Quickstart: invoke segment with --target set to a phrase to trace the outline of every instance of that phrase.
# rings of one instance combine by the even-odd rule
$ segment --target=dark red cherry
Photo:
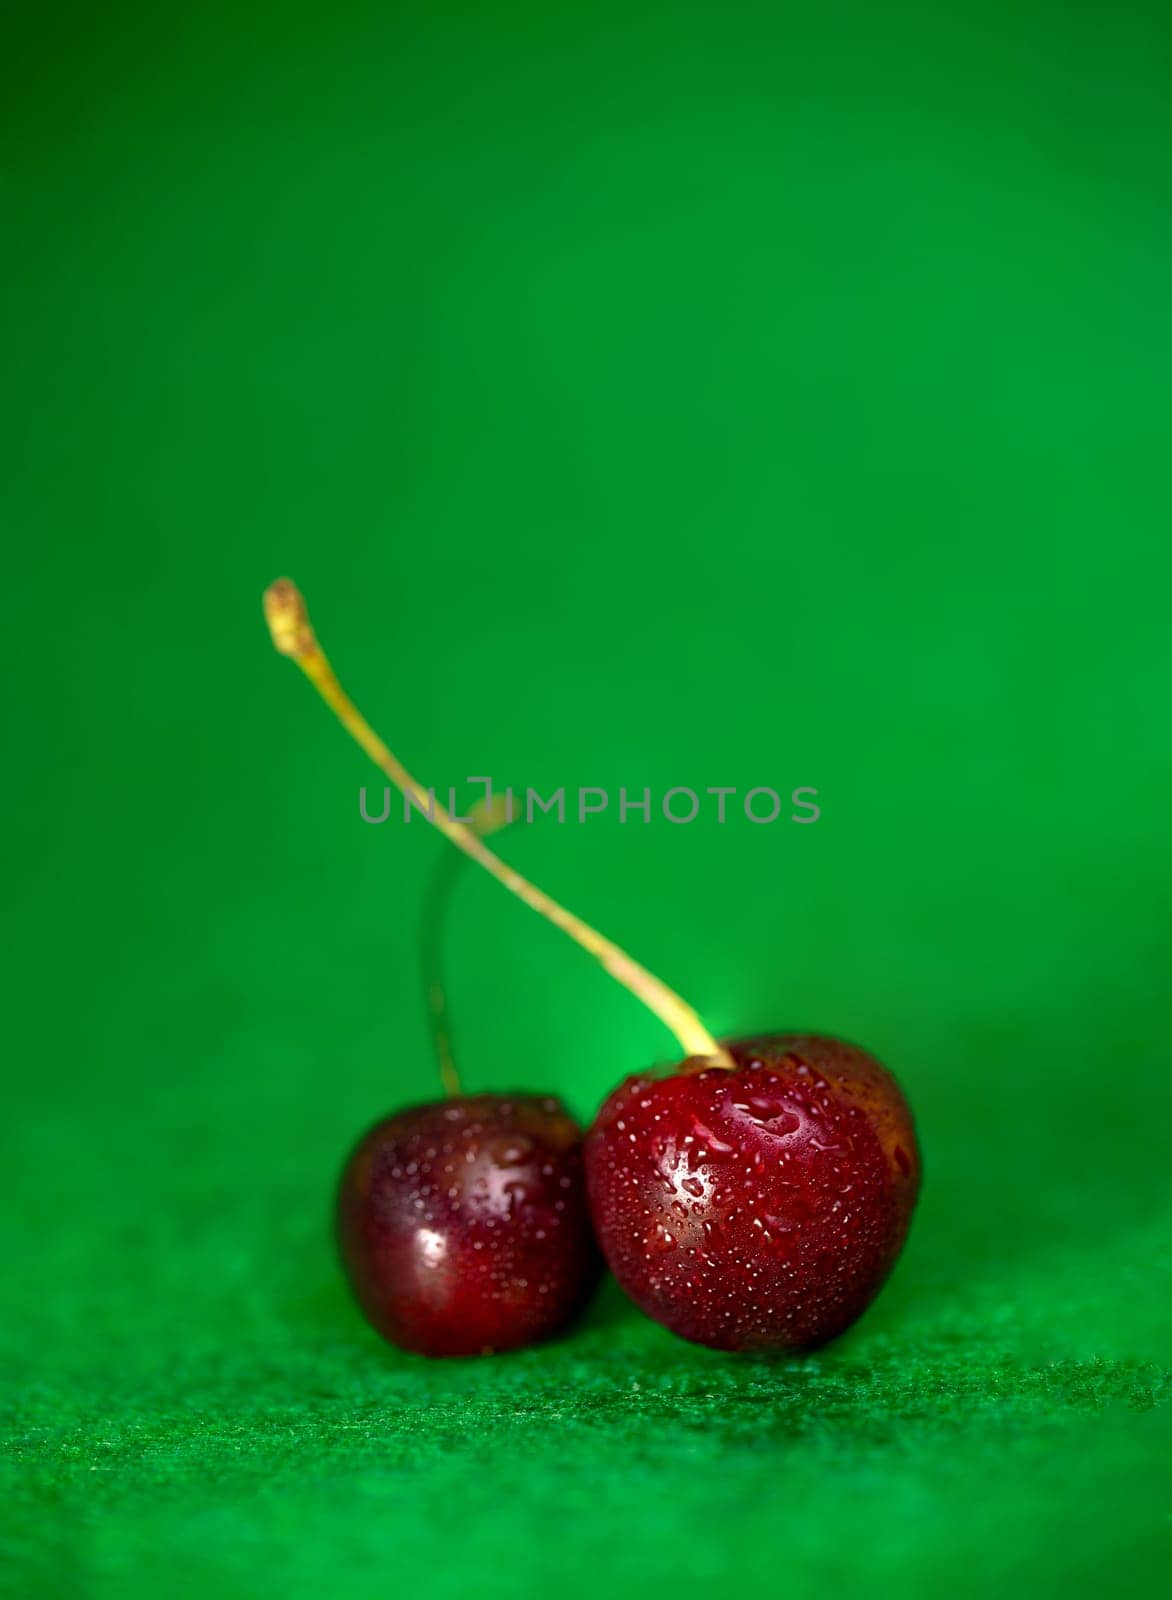
[[[343,1263],[359,1303],[373,1326],[394,1344],[432,1356],[462,1356],[516,1348],[552,1336],[583,1306],[602,1268],[590,1226],[583,1182],[581,1131],[556,1098],[519,1094],[457,1097],[404,1110],[377,1124],[360,1143],[343,1170],[338,1193],[337,1229]]]
[[[591,1212],[604,1255],[623,1288],[645,1312],[684,1338],[722,1350],[797,1350],[823,1344],[853,1323],[881,1287],[904,1241],[920,1183],[919,1153],[909,1109],[893,1077],[866,1052],[834,1039],[805,1035],[770,1035],[727,1043],[735,1071],[686,1064],[671,1077],[631,1077],[607,1099],[586,1139],[586,1173]]]

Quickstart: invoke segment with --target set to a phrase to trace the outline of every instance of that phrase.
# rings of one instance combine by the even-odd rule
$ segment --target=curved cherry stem
[[[425,998],[438,1070],[446,1095],[457,1096],[462,1092],[452,1044],[452,1033],[445,975],[444,938],[452,894],[465,858],[462,852],[444,848],[425,887],[420,918],[420,960]],[[488,804],[481,800],[470,811],[468,825],[480,839],[498,831],[513,820],[503,797],[494,796]]]
[[[264,594],[265,613],[275,648],[293,659],[351,735],[410,802],[416,806],[440,832],[526,904],[556,926],[597,959],[612,976],[638,998],[673,1032],[687,1057],[709,1057],[711,1064],[733,1070],[733,1063],[689,1005],[650,971],[503,862],[466,824],[452,817],[432,793],[423,789],[361,715],[340,684],[313,631],[303,597],[289,579],[279,579]]]

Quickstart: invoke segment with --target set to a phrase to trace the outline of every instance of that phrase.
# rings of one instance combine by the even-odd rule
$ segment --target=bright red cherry
[[[821,1344],[844,1331],[864,1310],[883,1283],[904,1241],[920,1183],[920,1159],[910,1112],[894,1078],[868,1053],[829,1037],[776,1034],[726,1044],[733,1071],[698,1062],[667,1077],[634,1076],[611,1093],[586,1139],[587,1184],[592,1214],[604,1255],[622,1287],[646,1313],[686,1339],[723,1350],[797,1350]]]
[[[377,1124],[362,1140],[344,1168],[338,1192],[337,1225],[341,1255],[355,1295],[372,1325],[394,1344],[432,1356],[463,1356],[513,1349],[552,1336],[579,1311],[597,1281],[601,1265],[591,1229],[583,1185],[581,1131],[556,1098],[521,1095],[462,1096],[402,1111]]]

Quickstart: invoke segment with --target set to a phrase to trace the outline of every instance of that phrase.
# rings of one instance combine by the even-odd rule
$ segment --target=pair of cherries
[[[338,1238],[347,1275],[372,1326],[397,1345],[433,1356],[461,1356],[517,1348],[556,1334],[581,1309],[598,1281],[601,1255],[629,1296],[650,1316],[686,1339],[724,1350],[793,1351],[814,1347],[845,1331],[877,1294],[905,1239],[920,1180],[919,1154],[910,1112],[895,1079],[868,1053],[830,1037],[777,1033],[718,1044],[689,1007],[659,980],[502,862],[477,832],[433,803],[346,697],[313,633],[302,596],[283,578],[265,592],[266,615],[277,650],[293,658],[362,747],[453,843],[585,948],[673,1030],[685,1054],[678,1067],[629,1077],[608,1097],[585,1136],[557,1098],[530,1094],[461,1095],[397,1112],[367,1133],[344,1167],[338,1195]]]

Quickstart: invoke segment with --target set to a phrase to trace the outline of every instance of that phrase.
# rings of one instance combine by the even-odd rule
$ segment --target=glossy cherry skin
[[[586,1139],[586,1169],[591,1210],[603,1254],[622,1287],[647,1314],[686,1339],[722,1350],[791,1351],[814,1347],[840,1334],[858,1317],[881,1287],[904,1241],[921,1179],[919,1152],[909,1109],[892,1075],[856,1046],[820,1036],[778,1034],[733,1041],[726,1046],[737,1065],[733,1072],[687,1063],[671,1077],[631,1077],[608,1097]]]
[[[371,1324],[392,1343],[432,1356],[485,1354],[526,1345],[553,1335],[583,1306],[601,1271],[585,1198],[580,1130],[557,1099],[519,1094],[457,1097],[404,1110],[377,1124],[358,1145],[343,1170],[338,1191],[337,1229],[342,1261],[357,1298]]]

